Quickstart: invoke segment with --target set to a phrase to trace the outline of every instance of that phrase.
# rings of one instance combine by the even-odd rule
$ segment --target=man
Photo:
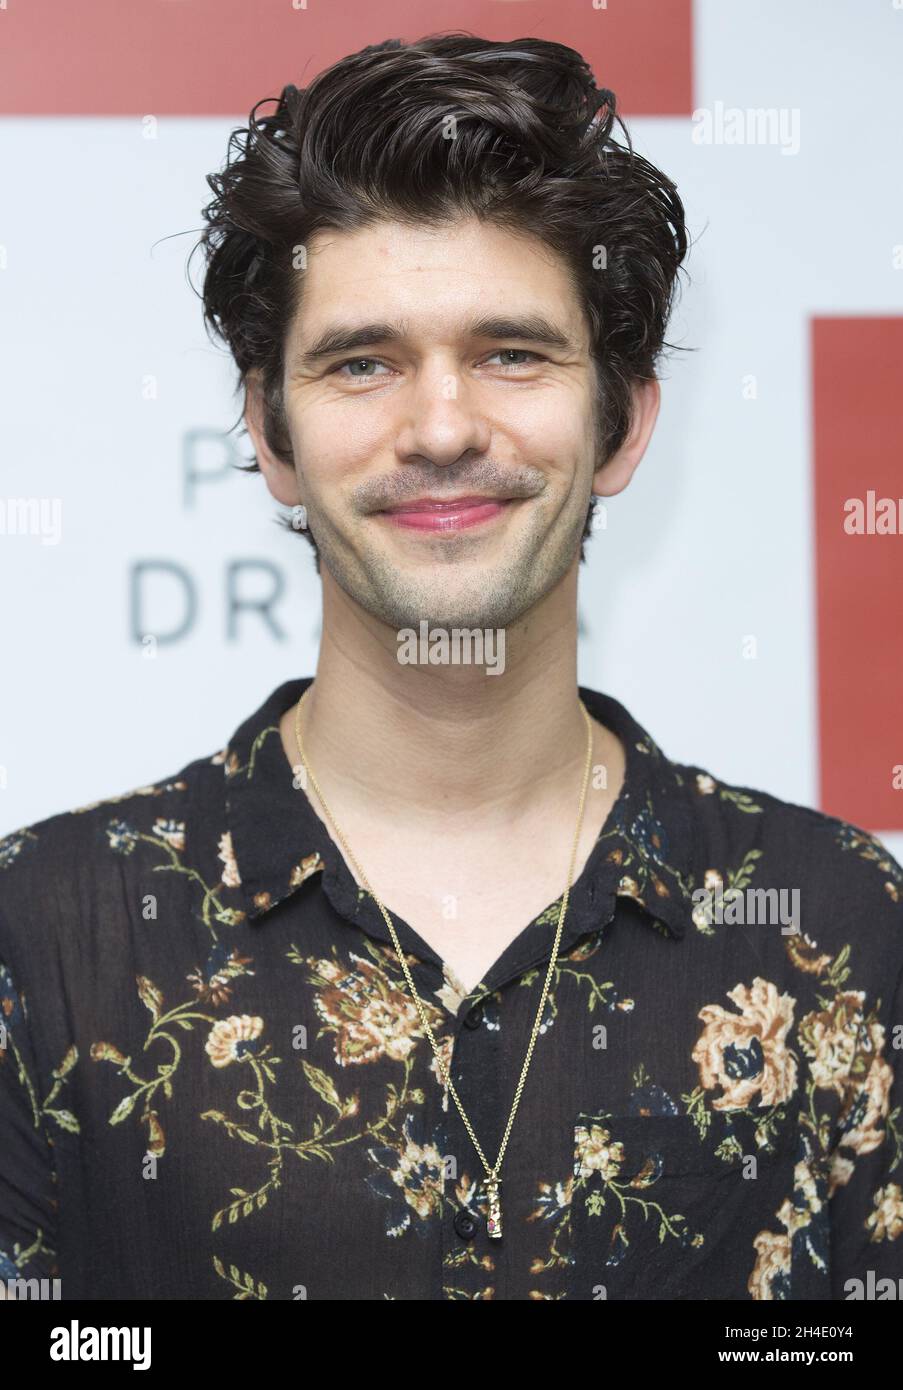
[[[19,830],[0,845],[0,952],[7,1045],[1,1056],[0,1250],[5,1277],[60,1277],[63,1298],[336,1299],[837,1299],[903,1273],[900,1061],[903,871],[875,838],[851,825],[671,761],[617,700],[576,684],[576,588],[595,498],[623,491],[646,450],[660,404],[655,371],[687,234],[674,184],[612,138],[616,104],[571,49],[533,39],[503,45],[455,34],[355,53],[249,125],[207,207],[205,313],[237,361],[256,466],[314,553],[323,588],[322,642],[315,676],[281,684],[219,750],[150,786]]]

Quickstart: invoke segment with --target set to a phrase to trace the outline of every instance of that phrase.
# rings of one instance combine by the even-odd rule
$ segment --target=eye
[[[344,374],[346,380],[373,380],[377,374],[370,368],[387,365],[379,359],[360,356],[336,364],[330,371],[335,374]],[[507,370],[514,370],[545,360],[540,354],[523,349],[503,348],[491,354],[489,358],[501,356],[509,358],[517,356],[527,361],[503,361],[500,365]],[[364,371],[356,371],[355,368],[362,368]]]
[[[546,360],[540,354],[526,350],[510,348],[497,349],[491,356],[516,356],[525,357],[535,362]],[[517,368],[521,366],[530,365],[530,362],[509,362],[500,364],[507,368]]]
[[[366,357],[356,357],[337,364],[332,370],[336,374],[342,373],[344,368],[349,367],[366,367],[374,365],[385,365],[378,360]],[[349,376],[345,379],[358,380],[363,380],[372,379],[372,373],[366,372],[362,374],[353,373]]]

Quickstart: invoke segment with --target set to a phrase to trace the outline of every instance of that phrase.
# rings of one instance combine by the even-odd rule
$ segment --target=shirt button
[[[456,1232],[460,1238],[466,1241],[472,1240],[477,1233],[479,1222],[472,1212],[462,1208],[456,1213],[453,1224]]]
[[[471,1029],[475,1029],[479,1028],[483,1021],[484,1013],[482,1004],[476,1004],[464,1017],[465,1026]]]

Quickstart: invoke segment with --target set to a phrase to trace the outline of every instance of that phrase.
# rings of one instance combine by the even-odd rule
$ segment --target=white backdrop
[[[161,778],[223,745],[234,728],[280,681],[315,670],[320,587],[308,545],[274,525],[277,509],[261,479],[228,471],[227,459],[248,459],[246,440],[218,437],[238,413],[230,361],[207,340],[185,267],[209,193],[203,175],[221,165],[234,119],[161,119],[151,140],[138,119],[8,117],[0,120],[2,173],[0,326],[1,498],[60,499],[61,532],[56,544],[35,535],[0,535],[3,634],[0,691],[0,835],[54,813]],[[898,314],[903,306],[903,271],[894,268],[894,246],[903,243],[901,73],[903,10],[891,0],[762,0],[757,5],[701,0],[695,14],[695,105],[796,111],[800,149],[696,143],[691,118],[627,118],[638,149],[676,179],[696,242],[669,338],[695,350],[665,364],[662,412],[653,442],[630,488],[608,503],[608,524],[591,541],[581,580],[580,681],[620,698],[671,756],[795,801],[817,805],[809,317],[836,312]],[[175,565],[196,588],[197,614],[184,634],[149,661],[131,632],[130,574],[141,561]],[[164,631],[183,622],[185,580],[159,574],[146,582],[140,627]],[[232,581],[247,604],[283,587],[271,610],[278,631],[247,607],[229,640],[226,580]],[[900,858],[903,839],[870,825]],[[755,635],[758,658],[743,659],[741,643]],[[755,377],[755,400],[742,388]]]

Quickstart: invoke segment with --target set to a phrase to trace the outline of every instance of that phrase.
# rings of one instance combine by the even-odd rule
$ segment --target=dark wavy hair
[[[336,62],[302,89],[287,84],[270,115],[257,116],[270,97],[254,106],[247,125],[231,132],[225,167],[206,179],[215,196],[203,210],[204,227],[200,240],[206,262],[202,294],[205,324],[228,345],[238,370],[240,391],[255,368],[261,376],[265,438],[276,456],[292,465],[293,458],[282,397],[283,354],[287,331],[303,292],[303,275],[295,267],[298,248],[320,229],[355,231],[380,219],[438,226],[463,214],[540,240],[562,257],[589,322],[597,388],[596,433],[599,466],[617,450],[632,425],[631,382],[654,377],[675,292],[677,274],[688,248],[683,206],[673,182],[635,151],[611,90],[596,88],[591,68],[576,50],[534,37],[496,43],[462,32],[405,43],[395,38],[363,49]],[[593,498],[581,540],[580,561],[592,526]],[[611,137],[615,120],[625,135],[626,146]],[[456,124],[455,139],[444,138],[449,116]],[[309,529],[299,531],[313,545],[318,573],[319,553]],[[260,472],[257,461],[240,471]]]

